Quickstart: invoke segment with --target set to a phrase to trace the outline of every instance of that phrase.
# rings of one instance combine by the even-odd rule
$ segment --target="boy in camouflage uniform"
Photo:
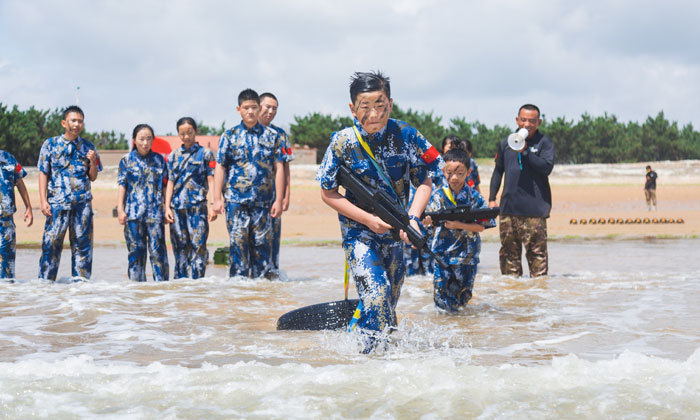
[[[435,263],[433,287],[434,301],[437,307],[447,311],[454,312],[465,306],[471,297],[478,264],[481,245],[480,233],[486,228],[496,227],[494,218],[471,223],[447,221],[437,226],[431,241],[431,248],[434,253],[441,256],[451,269],[445,270]],[[464,143],[459,143],[444,154],[445,166],[443,170],[445,177],[445,184],[433,192],[428,208],[429,211],[437,211],[459,205],[468,205],[473,209],[488,208],[487,201],[467,182],[471,172],[470,163],[471,159]],[[424,221],[427,226],[433,225],[429,216]]]
[[[396,309],[405,272],[403,253],[405,244],[394,239],[390,231],[391,227],[377,216],[363,209],[354,196],[347,191],[345,196],[339,194],[337,176],[339,168],[342,164],[352,171],[364,182],[393,196],[404,206],[408,204],[409,182],[417,187],[412,204],[408,210],[411,226],[419,230],[419,219],[429,199],[432,184],[428,170],[438,167],[442,161],[436,149],[414,128],[403,122],[389,118],[393,102],[388,78],[378,73],[354,73],[350,88],[351,102],[349,106],[354,118],[354,125],[332,134],[330,143],[316,177],[321,184],[323,201],[338,212],[346,260],[357,287],[362,305],[361,315],[357,324],[369,338],[363,352],[371,352],[379,342],[377,332],[389,331],[397,325]],[[406,233],[400,232],[401,238],[408,244]]]
[[[289,164],[294,158],[290,142],[287,134],[282,128],[272,124],[277,112],[278,106],[278,99],[271,93],[267,92],[260,95],[261,111],[259,117],[259,122],[264,126],[269,127],[277,131],[280,136],[280,143],[281,151],[284,157],[283,163],[285,184],[284,191],[284,196],[282,202],[282,212],[287,211],[289,207],[290,199],[290,171]],[[279,255],[281,235],[281,216],[272,219],[273,231],[273,242],[271,259],[275,269],[279,271]]]
[[[168,180],[165,197],[165,217],[170,226],[170,234],[175,260],[174,278],[190,278],[195,279],[204,277],[208,258],[207,243],[209,231],[209,222],[215,220],[217,216],[213,209],[207,210],[207,192],[213,190],[215,159],[212,151],[199,145],[195,139],[197,128],[195,120],[186,116],[176,123],[178,134],[184,144],[172,152],[168,157],[167,165],[168,171]]]
[[[231,277],[238,276],[274,278],[278,275],[271,261],[273,237],[272,219],[281,216],[285,182],[284,179],[283,156],[278,132],[259,123],[260,101],[258,94],[250,88],[239,93],[237,110],[242,118],[242,123],[224,132],[220,139],[216,157],[217,163],[214,176],[214,209],[219,213],[226,209],[226,219],[230,237],[229,256],[229,273]],[[221,196],[225,186],[225,195]]]
[[[15,278],[16,235],[13,215],[16,211],[14,188],[18,190],[26,208],[24,218],[27,227],[31,226],[33,222],[33,215],[29,196],[23,180],[27,173],[17,161],[13,155],[3,150],[0,150],[0,264],[0,278],[7,279]]]
[[[56,280],[65,234],[69,231],[72,260],[72,277],[90,278],[92,269],[93,221],[91,182],[95,180],[102,166],[93,144],[79,136],[84,126],[84,113],[78,106],[70,106],[64,110],[61,124],[65,131],[63,135],[47,139],[42,145],[37,166],[39,170],[39,191],[41,210],[46,217],[39,271],[39,278],[43,279]]]

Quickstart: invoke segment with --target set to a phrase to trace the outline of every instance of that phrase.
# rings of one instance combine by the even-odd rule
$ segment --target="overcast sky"
[[[71,1],[0,0],[0,103],[51,110],[75,103],[78,85],[80,106],[86,111],[86,128],[91,131],[106,130],[128,133],[138,123],[149,122],[159,134],[175,131],[175,120],[186,115],[218,127],[224,119],[229,127],[241,121],[235,110],[237,93],[246,87],[275,93],[281,101],[276,123],[286,128],[295,117],[314,112],[348,115],[348,81],[352,72],[380,69],[392,78],[392,98],[404,108],[434,112],[446,120],[457,115],[487,123],[512,125],[518,106],[527,102],[538,104],[548,119],[562,116],[577,120],[584,111],[597,116],[606,111],[624,121],[642,121],[663,109],[668,119],[700,126],[700,2],[694,1],[412,1],[205,1]]]

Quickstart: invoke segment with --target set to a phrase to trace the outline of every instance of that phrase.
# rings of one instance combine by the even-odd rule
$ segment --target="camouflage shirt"
[[[16,160],[14,156],[6,151],[0,150],[0,217],[5,217],[13,215],[16,212],[15,197],[14,189],[19,179],[23,178],[28,174]]]

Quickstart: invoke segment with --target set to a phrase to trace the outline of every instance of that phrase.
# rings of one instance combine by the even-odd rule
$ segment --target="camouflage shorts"
[[[499,256],[501,273],[505,275],[522,276],[523,272],[521,260],[522,256],[522,248],[524,247],[531,277],[547,275],[548,269],[547,236],[546,218],[525,217],[508,215],[501,215],[499,226],[501,245]]]

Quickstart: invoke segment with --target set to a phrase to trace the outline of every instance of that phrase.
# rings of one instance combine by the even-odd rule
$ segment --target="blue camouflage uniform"
[[[37,165],[39,170],[48,177],[47,198],[51,208],[51,216],[46,219],[42,245],[42,253],[39,266],[39,278],[56,280],[65,234],[68,230],[72,257],[72,276],[77,277],[90,278],[92,269],[93,221],[91,182],[89,178],[90,163],[86,156],[89,151],[96,149],[92,143],[80,137],[70,142],[63,135],[46,139],[42,146]],[[97,160],[97,172],[103,169],[98,155]]]
[[[118,185],[126,188],[125,211],[127,218],[124,231],[128,252],[128,275],[131,280],[141,282],[146,281],[146,256],[149,252],[153,276],[155,281],[166,281],[169,277],[169,269],[165,239],[164,216],[164,185],[167,181],[167,170],[164,158],[159,154],[152,151],[142,157],[135,148],[120,160],[117,178]]]
[[[0,260],[0,278],[14,278],[15,272],[16,238],[15,226],[13,216],[16,211],[15,198],[14,190],[18,180],[23,178],[28,174],[16,160],[13,155],[3,150],[0,150]]]
[[[470,172],[466,182],[470,187],[475,188],[480,185],[480,178],[478,170],[478,166],[475,161],[475,160],[470,158]]]
[[[464,306],[472,296],[472,291],[479,261],[479,255],[481,247],[481,241],[479,233],[471,232],[461,229],[448,229],[442,224],[436,227],[431,242],[431,248],[434,253],[441,256],[446,263],[450,265],[450,270],[447,272],[438,265],[434,264],[434,300],[437,307],[449,311],[455,311]],[[488,208],[488,204],[482,196],[466,183],[460,192],[453,197],[457,205],[470,205],[472,209]],[[450,187],[442,187],[433,192],[426,211],[436,211],[455,206],[444,189]],[[494,218],[477,221],[486,228],[496,227]]]
[[[271,257],[272,253],[273,231],[270,210],[275,198],[274,180],[275,172],[275,162],[281,162],[285,159],[281,151],[280,136],[274,129],[258,124],[249,129],[242,123],[226,131],[220,138],[216,160],[225,170],[225,179],[224,196],[226,204],[226,220],[230,237],[229,258],[229,276],[266,277],[274,277],[276,273]]]
[[[169,155],[167,164],[168,172],[168,179],[173,182],[173,192],[171,203],[174,221],[170,226],[170,234],[175,260],[174,278],[199,278],[204,277],[208,258],[208,253],[206,244],[209,232],[207,205],[208,177],[213,175],[216,162],[212,151],[196,143],[190,148],[185,150],[184,145],[174,151]]]
[[[272,219],[273,235],[272,260],[275,269],[279,271],[279,256],[281,236],[281,216]],[[291,162],[294,158],[293,152],[289,140],[287,133],[281,128],[270,123],[270,127],[277,131],[280,136],[280,147],[284,158],[284,162]]]
[[[336,178],[340,164],[344,165],[355,173],[367,184],[399,198],[403,206],[407,204],[409,196],[409,184],[420,186],[429,175],[429,170],[435,170],[442,166],[442,159],[436,149],[416,129],[401,121],[389,119],[386,126],[376,134],[369,135],[355,118],[354,125],[372,150],[377,161],[391,181],[391,187],[382,178],[357,139],[352,126],[332,134],[331,140],[316,177],[324,190],[333,190],[339,186]],[[405,268],[403,257],[404,243],[393,238],[391,230],[384,234],[376,234],[364,225],[339,214],[344,251],[350,271],[355,281],[363,307],[357,326],[367,331],[381,331],[398,325],[395,310],[404,278]],[[352,203],[359,206],[357,200],[350,192],[346,192],[346,198]]]

